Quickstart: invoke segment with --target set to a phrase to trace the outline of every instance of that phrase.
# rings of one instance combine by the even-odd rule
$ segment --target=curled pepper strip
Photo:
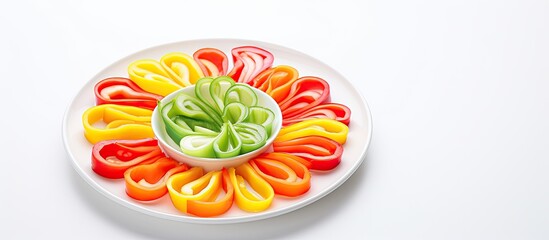
[[[228,68],[228,59],[226,55],[221,50],[213,48],[203,48],[196,51],[193,55],[194,59],[200,67],[205,76],[216,77],[226,75]]]
[[[205,158],[215,158],[216,154],[213,148],[214,142],[217,138],[216,136],[202,135],[192,135],[190,136],[183,137],[179,143],[180,148],[182,152],[188,155],[200,157]]]
[[[341,161],[341,157],[343,153],[343,147],[338,143],[328,138],[315,136],[307,136],[285,141],[273,142],[273,148],[275,152],[282,152],[291,154],[305,159],[310,162],[309,168],[316,170],[330,170],[338,166]]]
[[[254,106],[249,108],[247,117],[245,121],[248,122],[258,124],[263,126],[267,132],[267,133],[270,137],[273,127],[273,124],[275,116],[273,111],[267,108],[262,107],[258,106]]]
[[[218,130],[221,125],[223,121],[221,116],[219,112],[216,112],[213,108],[201,101],[195,97],[182,93],[175,98],[173,102],[173,106],[172,110],[174,114],[182,117],[186,120],[190,120],[201,121],[210,123],[214,125],[212,130]]]
[[[276,67],[266,70],[261,73],[253,79],[253,81],[249,84],[263,91],[269,95],[278,103],[284,100],[288,95],[290,91],[292,85],[298,78],[298,71],[294,68],[290,66],[281,65]]]
[[[292,197],[296,197],[305,193],[310,189],[310,183],[311,175],[308,168],[312,164],[300,157],[299,157],[284,153],[279,153],[276,152],[263,155],[250,161],[250,164],[258,174],[272,186],[276,194]]]
[[[138,107],[109,104],[95,106],[90,108],[84,112],[82,119],[84,130],[84,134],[87,140],[93,144],[103,140],[120,139],[126,139],[130,140],[155,137],[150,124],[152,111],[148,109],[138,108]],[[103,128],[97,127],[93,125],[101,120],[108,124]]]
[[[225,106],[229,104],[234,102],[238,102],[243,104],[248,107],[257,105],[258,101],[258,97],[257,96],[253,91],[250,86],[243,84],[235,84],[229,88],[225,94],[224,100],[224,104]]]
[[[213,109],[198,99],[189,95],[184,94],[180,94],[171,102],[161,107],[162,119],[166,126],[166,131],[172,140],[177,144],[179,144],[182,138],[191,135],[196,135],[215,136],[220,129],[222,122],[221,116]]]
[[[186,171],[172,175],[168,180],[167,185],[168,190],[171,200],[176,208],[180,211],[202,217],[208,217],[220,215],[228,211],[233,204],[234,189],[233,185],[226,170],[211,172],[204,175],[201,168],[194,167]],[[224,196],[217,200],[222,190],[226,193]]]
[[[225,97],[229,89],[235,84],[234,80],[229,77],[224,76],[213,79],[208,77],[200,79],[195,85],[195,96],[203,102],[207,104],[221,115],[225,106]]]
[[[186,54],[182,53],[175,52],[173,53],[169,53],[163,56],[160,60],[160,64],[166,71],[172,79],[180,85],[184,87],[192,85],[197,81],[204,76],[200,67],[194,59],[190,56]]]
[[[328,138],[333,140],[343,145],[346,141],[349,130],[348,126],[342,123],[335,120],[329,119],[310,119],[284,127],[280,130],[279,134],[275,140],[279,142],[286,141],[306,136],[320,136]]]
[[[95,85],[94,90],[97,105],[106,104],[114,104],[132,106],[140,107],[150,109],[154,109],[158,101],[162,100],[162,96],[146,92],[129,79],[120,77],[110,77],[112,78],[107,78],[100,81]]]
[[[184,85],[172,79],[169,74],[156,60],[146,59],[142,60],[138,60],[131,63],[128,68],[129,78],[145,91],[158,95],[165,96],[179,89]]]
[[[124,172],[124,177],[126,185],[126,193],[131,197],[137,200],[146,201],[157,199],[165,195],[168,191],[166,185],[168,178],[174,174],[188,170],[188,165],[181,165],[175,160],[163,157],[150,164],[144,164],[135,166],[130,168]]]
[[[266,142],[269,135],[268,134],[265,128],[261,125],[256,124],[252,123],[246,123],[244,122],[233,125],[242,143],[241,150],[241,155],[255,150],[263,146]]]
[[[166,131],[170,137],[174,142],[179,143],[184,136],[200,134],[201,135],[208,135],[215,136],[216,132],[209,129],[213,128],[217,128],[217,125],[209,122],[199,121],[188,119],[186,119],[182,116],[177,115],[172,111],[173,103],[170,103],[165,106],[160,106],[161,108],[162,119],[166,127]]]
[[[112,140],[102,141],[95,144],[92,149],[92,158],[91,160],[92,170],[103,177],[115,179],[124,177],[124,172],[129,168],[139,164],[150,163],[164,156],[157,144],[157,140],[152,138],[147,139],[131,140]]]
[[[215,157],[220,158],[227,158],[234,157],[240,154],[242,146],[242,141],[236,131],[233,125],[229,122],[223,125],[221,132],[213,142],[213,149],[215,153]],[[181,145],[182,149],[185,146]]]
[[[279,102],[280,108],[284,118],[295,116],[313,107],[325,102],[330,102],[330,88],[328,83],[323,79],[316,77],[301,77],[292,83],[290,90],[286,98]]]
[[[222,118],[224,122],[239,123],[244,121],[247,117],[249,112],[247,107],[243,104],[239,102],[232,102],[225,106],[224,110],[223,111]]]
[[[333,103],[325,103],[311,108],[299,114],[297,114],[292,117],[288,117],[284,118],[282,122],[283,126],[285,126],[300,122],[309,119],[324,118],[336,120],[344,124],[349,125],[351,112],[347,106],[341,104]]]
[[[253,168],[249,163],[245,163],[235,168],[231,168],[228,170],[231,181],[235,188],[235,202],[240,209],[250,212],[258,212],[263,211],[270,206],[274,197],[274,191],[270,184],[261,177]],[[245,183],[249,184],[255,193],[251,192],[247,187]]]
[[[234,63],[234,67],[228,75],[233,78],[237,82],[244,83],[248,83],[261,72],[266,69],[272,66],[274,59],[273,55],[269,52],[267,50],[252,46],[243,46],[232,49],[231,53],[232,53]]]

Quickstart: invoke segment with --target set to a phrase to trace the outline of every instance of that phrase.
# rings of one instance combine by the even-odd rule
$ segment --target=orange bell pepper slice
[[[202,168],[194,167],[187,171],[175,174],[168,179],[167,186],[170,197],[175,207],[180,211],[202,217],[210,217],[220,215],[226,212],[231,208],[233,201],[234,189],[226,169],[210,172],[204,175]],[[219,193],[220,195],[223,189],[225,193],[224,197],[219,198]]]
[[[166,183],[169,177],[176,173],[185,171],[189,168],[186,164],[181,165],[175,160],[163,157],[150,164],[139,165],[128,169],[124,174],[126,186],[126,193],[131,197],[137,200],[146,201],[157,199],[165,195],[167,191]]]
[[[298,78],[299,73],[296,69],[290,66],[281,65],[279,66],[265,70],[252,80],[251,85],[263,91],[269,95],[278,103],[284,100],[288,95],[290,91],[292,85]]]
[[[273,188],[276,194],[292,197],[300,196],[308,191],[311,185],[310,181],[311,179],[311,175],[308,168],[313,164],[300,157],[291,155],[286,153],[280,153],[274,152],[262,155],[250,161],[250,164],[262,178],[266,180]]]

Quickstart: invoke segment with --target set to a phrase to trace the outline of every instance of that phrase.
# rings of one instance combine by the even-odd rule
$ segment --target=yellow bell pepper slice
[[[154,134],[150,125],[152,110],[135,107],[111,104],[104,104],[88,108],[82,116],[82,121],[84,129],[84,134],[87,140],[93,144],[104,140],[123,139],[132,140],[146,138],[153,138]],[[107,125],[103,128],[93,125],[102,120]]]
[[[131,63],[128,68],[128,73],[131,80],[136,83],[139,87],[148,92],[163,96],[165,96],[183,87],[181,83],[174,80],[170,77],[170,75],[162,66],[158,61],[150,59],[144,59],[142,60],[138,60]]]
[[[160,61],[161,66],[163,67],[173,80],[175,80],[179,85],[186,86],[194,85],[199,79],[205,77],[200,67],[196,61],[190,56],[186,54],[182,53],[175,52],[173,53],[169,53],[163,56]]]
[[[258,174],[249,163],[245,163],[235,168],[231,168],[228,170],[231,181],[235,189],[235,202],[240,209],[250,212],[258,212],[266,210],[272,203],[274,196],[274,191],[270,184]],[[247,189],[246,182],[250,185],[257,195],[251,192]]]
[[[173,204],[179,211],[202,217],[208,217],[220,215],[229,210],[233,202],[234,189],[226,170],[210,172],[204,175],[202,168],[194,167],[187,171],[172,175],[168,180],[167,185],[168,191]],[[217,200],[223,189],[226,195]]]
[[[328,138],[333,140],[341,144],[345,144],[349,130],[348,126],[338,121],[330,119],[310,119],[284,127],[280,130],[279,134],[275,140],[278,142],[292,140],[298,138],[309,136],[320,136]]]

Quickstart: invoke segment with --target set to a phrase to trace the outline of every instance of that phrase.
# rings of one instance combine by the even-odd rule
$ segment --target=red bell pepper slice
[[[124,172],[129,168],[141,164],[151,163],[164,156],[161,150],[158,146],[156,139],[148,138],[149,139],[131,140],[108,140],[99,142],[94,145],[92,149],[92,170],[103,177],[115,179],[124,177]]]
[[[153,110],[162,98],[161,96],[147,92],[142,89],[130,79],[121,77],[110,77],[112,78],[107,78],[100,81],[96,84],[94,89],[97,105],[106,104],[114,104],[139,107]]]
[[[146,201],[157,199],[166,194],[168,190],[166,186],[166,183],[171,175],[188,170],[188,166],[184,164],[180,165],[180,163],[170,158],[161,158],[150,164],[143,164],[132,167],[125,171],[124,175],[126,186],[126,193],[131,197],[137,200]]]
[[[335,103],[325,103],[311,108],[303,112],[292,117],[288,117],[283,120],[282,124],[285,126],[289,125],[306,120],[310,119],[319,118],[326,118],[336,120],[349,126],[350,121],[351,111],[347,106],[341,104]]]
[[[341,157],[343,153],[343,148],[341,144],[325,137],[315,136],[308,136],[286,141],[276,142],[273,143],[273,148],[275,152],[285,152],[303,158],[311,163],[310,169],[317,170],[330,170],[338,166],[341,161]]]
[[[250,164],[262,178],[266,180],[274,189],[275,193],[286,196],[293,197],[299,196],[307,192],[310,188],[310,183],[311,175],[308,168],[311,166],[311,163],[300,157],[285,153],[280,153],[275,152],[264,154],[254,159],[249,161]]]
[[[307,76],[309,77],[302,77],[296,80],[292,85],[288,94],[285,99],[279,102],[280,108],[284,118],[289,118],[304,112],[313,107],[326,102],[330,102],[330,88],[328,83],[320,78]]]
[[[226,55],[221,50],[214,48],[203,48],[196,51],[193,55],[193,57],[197,63],[200,67],[205,76],[215,77],[222,76],[226,75],[228,68],[228,59]]]
[[[273,63],[274,59],[273,55],[271,53],[264,49],[252,46],[243,46],[235,48],[231,51],[233,57],[234,67],[228,75],[232,78],[237,82],[248,83],[255,77],[260,73],[266,69],[271,67]]]

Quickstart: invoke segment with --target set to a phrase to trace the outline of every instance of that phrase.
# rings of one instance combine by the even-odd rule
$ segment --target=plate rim
[[[262,41],[248,39],[230,38],[203,38],[201,39],[190,39],[170,42],[149,47],[131,53],[115,61],[100,69],[97,73],[87,80],[71,99],[64,112],[62,126],[62,133],[64,148],[71,160],[71,164],[78,174],[94,189],[99,192],[104,196],[122,206],[142,213],[151,216],[173,221],[204,224],[227,224],[249,222],[276,217],[299,209],[309,205],[321,199],[338,188],[349,179],[364,162],[371,143],[373,132],[373,119],[369,105],[361,91],[341,73],[322,61],[305,53],[292,48],[273,43]],[[89,176],[85,172],[77,163],[74,156],[69,147],[68,138],[68,131],[69,111],[73,106],[77,99],[85,89],[86,85],[98,78],[105,71],[113,65],[119,64],[132,56],[155,49],[167,46],[187,43],[192,42],[205,42],[207,41],[232,41],[258,44],[258,46],[272,46],[281,49],[285,49],[297,53],[314,60],[321,64],[334,73],[341,76],[342,80],[351,86],[360,98],[360,101],[364,108],[365,116],[368,120],[367,129],[367,137],[363,146],[358,160],[343,176],[315,195],[308,200],[299,204],[294,204],[282,209],[273,212],[253,213],[253,215],[233,217],[229,218],[203,218],[190,215],[177,215],[156,211],[118,197],[102,187]]]

